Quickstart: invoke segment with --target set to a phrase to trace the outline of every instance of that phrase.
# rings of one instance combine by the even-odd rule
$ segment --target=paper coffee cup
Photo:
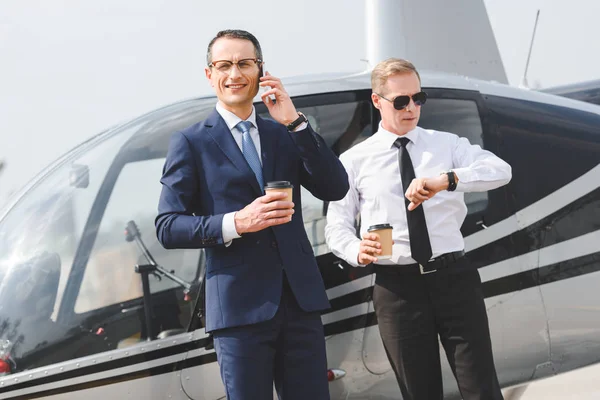
[[[265,187],[264,186],[265,193],[276,191],[277,192],[283,192],[287,194],[287,198],[283,199],[283,200],[292,202],[293,196],[293,185],[288,181],[272,181],[267,183]]]
[[[381,245],[382,253],[378,255],[374,255],[381,260],[386,260],[392,258],[392,245],[393,247],[392,232],[393,230],[392,225],[386,223],[382,224],[373,225],[368,228],[368,233],[376,233],[379,237],[378,241]]]

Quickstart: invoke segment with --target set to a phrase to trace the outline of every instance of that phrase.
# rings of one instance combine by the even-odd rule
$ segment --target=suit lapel
[[[256,177],[246,160],[229,129],[226,123],[216,110],[215,109],[205,121],[205,126],[208,132],[221,150],[225,155],[246,178],[253,188],[258,194],[262,194],[262,191],[258,184]],[[261,148],[262,146],[262,137],[261,139]]]
[[[275,161],[278,138],[280,133],[257,115],[256,118],[257,126],[260,136],[261,150],[261,154],[263,166],[263,175],[264,183],[274,180]]]

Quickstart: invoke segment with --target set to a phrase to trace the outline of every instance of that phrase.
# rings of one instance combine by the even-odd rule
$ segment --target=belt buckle
[[[423,265],[421,264],[419,264],[420,273],[421,275],[428,274],[432,273],[437,271],[437,269],[436,269],[429,271],[425,271]]]

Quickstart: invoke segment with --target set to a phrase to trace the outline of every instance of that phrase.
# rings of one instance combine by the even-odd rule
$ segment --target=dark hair
[[[242,30],[222,30],[211,40],[208,46],[206,60],[208,65],[210,65],[212,61],[212,48],[214,44],[218,39],[223,38],[239,39],[248,40],[254,45],[256,58],[263,60],[262,59],[262,52],[260,44],[256,37],[250,33],[246,31]]]

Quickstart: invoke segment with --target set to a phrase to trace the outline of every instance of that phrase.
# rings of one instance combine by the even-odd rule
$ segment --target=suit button
[[[278,246],[276,241],[272,241],[271,243],[271,247],[273,248],[277,248]]]

